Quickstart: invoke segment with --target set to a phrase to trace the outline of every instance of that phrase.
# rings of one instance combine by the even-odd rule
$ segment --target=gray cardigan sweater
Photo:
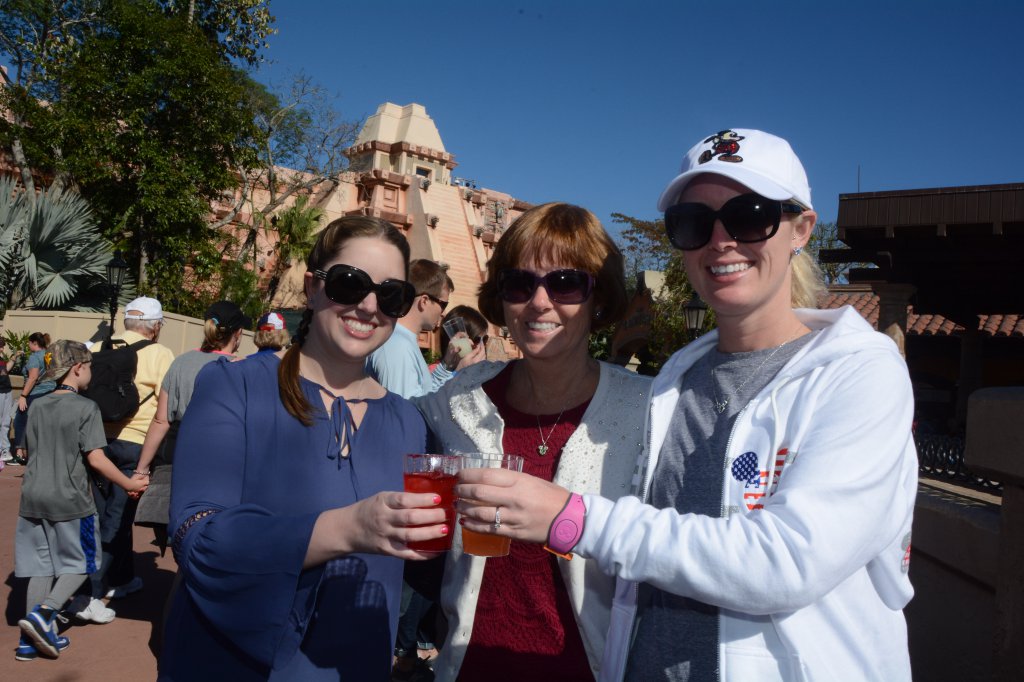
[[[628,494],[643,436],[644,423],[651,379],[602,362],[598,386],[579,426],[564,447],[553,482],[576,493],[593,493],[612,499]],[[507,363],[482,362],[461,371],[437,392],[414,399],[446,453],[502,452],[504,421],[480,385],[497,375]],[[437,681],[456,680],[471,636],[486,558],[462,554],[461,526],[446,560],[441,604],[449,623],[448,637],[434,668]],[[594,563],[577,556],[571,561],[558,561],[591,667],[597,677],[610,619],[615,579],[602,573]]]

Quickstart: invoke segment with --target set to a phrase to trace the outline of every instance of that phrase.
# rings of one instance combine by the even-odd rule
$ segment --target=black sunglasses
[[[673,245],[680,250],[694,250],[705,246],[710,240],[716,220],[720,220],[728,234],[737,242],[751,243],[769,240],[778,231],[783,213],[802,213],[805,209],[798,204],[771,200],[757,194],[750,193],[737,196],[724,203],[717,211],[702,203],[682,203],[669,207],[665,213],[665,225],[668,236]]]
[[[595,283],[595,277],[587,272],[575,269],[562,269],[553,271],[541,277],[528,270],[516,269],[507,269],[500,272],[498,278],[498,288],[499,296],[508,303],[524,303],[531,299],[539,286],[543,285],[552,301],[562,304],[582,304],[589,298]]]
[[[447,307],[449,302],[440,299],[428,293],[423,292],[416,295],[421,295],[425,296],[432,301],[439,305],[442,313],[444,312]]]
[[[320,270],[313,270],[314,276],[325,281],[325,292],[328,298],[336,303],[347,305],[359,303],[371,292],[376,292],[379,311],[392,318],[400,318],[408,313],[416,296],[415,288],[406,281],[395,279],[386,279],[378,284],[373,282],[367,273],[353,266],[338,264],[326,271]]]

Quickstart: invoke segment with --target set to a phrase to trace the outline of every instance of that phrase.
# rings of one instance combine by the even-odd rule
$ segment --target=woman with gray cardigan
[[[483,362],[462,370],[438,392],[414,400],[446,453],[486,452],[523,455],[524,471],[571,489],[582,489],[613,498],[628,494],[642,434],[650,379],[589,357],[589,333],[623,318],[626,307],[622,255],[593,214],[580,207],[555,203],[533,207],[516,220],[497,245],[480,292],[478,309],[493,323],[507,328],[524,358],[507,363]],[[561,559],[535,544],[512,541],[509,556],[491,559],[464,554],[459,532],[447,557],[440,601],[449,622],[448,636],[433,669],[438,680],[519,680],[533,678],[540,669],[546,679],[591,680],[597,675],[609,622],[614,582],[588,561]]]

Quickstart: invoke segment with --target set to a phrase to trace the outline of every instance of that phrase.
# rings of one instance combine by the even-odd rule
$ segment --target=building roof
[[[879,298],[866,285],[833,285],[820,304],[821,308],[836,308],[846,305],[851,305],[870,323],[877,324],[879,313]],[[940,315],[934,314],[916,314],[912,306],[908,306],[907,335],[928,336],[948,336],[959,335],[964,331],[964,327]],[[991,337],[1024,337],[1024,315],[1014,315],[994,314],[990,315],[978,315],[978,329],[983,335]]]

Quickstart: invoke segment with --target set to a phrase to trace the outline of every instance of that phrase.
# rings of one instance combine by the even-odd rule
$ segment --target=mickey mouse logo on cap
[[[704,144],[712,143],[712,149],[704,151],[699,158],[699,163],[702,164],[707,162],[718,156],[720,161],[732,162],[734,163],[743,161],[743,157],[736,155],[740,148],[739,141],[746,138],[738,134],[732,130],[723,130],[704,140]]]

